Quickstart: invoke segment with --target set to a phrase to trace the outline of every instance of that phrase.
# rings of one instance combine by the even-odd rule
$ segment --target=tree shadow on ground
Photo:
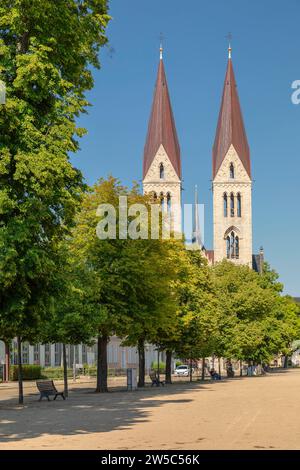
[[[131,392],[114,391],[106,394],[91,393],[95,390],[90,388],[71,389],[69,397],[65,402],[59,397],[54,401],[49,402],[45,400],[38,402],[38,394],[31,394],[26,397],[26,406],[15,405],[15,400],[2,400],[0,408],[0,443],[16,442],[39,437],[44,434],[51,435],[59,435],[63,438],[67,436],[94,433],[106,433],[116,429],[123,430],[130,429],[137,423],[149,421],[149,416],[152,408],[159,407],[170,404],[191,403],[193,399],[181,397],[185,393],[201,391],[204,386],[198,383],[186,383],[169,385],[165,387],[148,387],[144,389]],[[210,390],[209,386],[205,385],[205,390]]]

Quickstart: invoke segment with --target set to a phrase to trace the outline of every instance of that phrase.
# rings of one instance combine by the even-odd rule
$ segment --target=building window
[[[242,194],[238,193],[237,198],[237,216],[240,217],[241,217],[242,213],[241,215],[242,212],[241,205],[241,195]]]
[[[51,345],[49,344],[45,344],[44,348],[45,352],[45,366],[50,366],[51,364]]]
[[[230,179],[234,179],[235,177],[235,170],[234,165],[232,162],[230,165],[230,172],[229,170],[230,174]]]
[[[154,191],[152,196],[153,198],[153,202],[156,202],[157,200],[157,193],[155,192]]]
[[[11,350],[11,364],[15,365],[18,364],[18,354],[17,347],[18,345],[16,340],[14,340],[12,341]]]
[[[163,193],[160,193],[160,199],[161,209],[163,213],[164,211],[164,206],[165,200],[164,202],[164,197]]]
[[[88,363],[87,358],[87,346],[83,344],[82,347],[82,362],[83,364],[87,364]]]
[[[22,342],[22,363],[25,364],[29,364],[29,344],[28,342],[24,342],[23,344]]]
[[[40,363],[40,346],[39,344],[35,344],[33,347],[33,354],[34,364],[39,365]]]
[[[227,217],[228,215],[228,198],[227,193],[224,193],[223,198],[224,217]]]
[[[226,241],[226,253],[227,259],[239,259],[239,238],[235,233],[233,230],[230,235],[227,236]]]
[[[164,179],[164,166],[161,162],[159,169],[160,179]]]
[[[59,343],[55,343],[55,366],[60,366],[61,364],[61,344]]]
[[[231,217],[234,217],[235,204],[234,199],[234,195],[235,194],[231,193],[230,198],[230,213]]]
[[[171,210],[171,197],[170,193],[167,193],[167,211],[170,216]]]

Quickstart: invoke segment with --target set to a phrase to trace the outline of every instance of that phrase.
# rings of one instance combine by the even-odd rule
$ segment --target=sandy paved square
[[[212,449],[300,449],[300,370],[294,370],[275,372],[263,377],[237,378],[219,383],[178,383],[162,388],[148,388],[134,392],[117,391],[102,395],[93,393],[92,384],[81,385],[73,389],[68,400],[45,401],[37,402],[37,394],[26,397],[26,406],[18,407],[13,393],[0,387],[0,449]]]

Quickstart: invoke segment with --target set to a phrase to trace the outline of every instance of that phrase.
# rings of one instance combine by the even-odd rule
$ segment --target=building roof
[[[205,254],[209,262],[213,264],[214,262],[214,250],[206,250],[205,248]]]
[[[240,105],[234,73],[232,62],[230,53],[227,67],[223,91],[222,100],[218,121],[215,139],[213,149],[213,177],[214,179],[231,145],[233,145],[242,163],[251,179],[251,172],[250,153]]]
[[[159,63],[156,83],[152,107],[148,128],[146,141],[144,149],[143,170],[143,177],[145,177],[160,146],[162,144],[179,178],[181,178],[181,169],[180,148],[177,135],[176,128],[169,95],[167,83],[162,56],[161,57]]]

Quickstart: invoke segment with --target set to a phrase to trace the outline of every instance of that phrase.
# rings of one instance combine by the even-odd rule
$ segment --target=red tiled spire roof
[[[176,128],[169,95],[167,83],[161,51],[161,55],[159,63],[157,78],[148,129],[146,141],[144,149],[143,170],[143,177],[145,177],[158,150],[160,145],[162,144],[179,178],[181,177],[181,169],[180,148],[177,135]]]
[[[229,57],[224,85],[222,100],[214,144],[213,149],[213,177],[214,179],[232,143],[249,176],[251,179],[251,170],[250,153],[240,105],[231,57],[231,48],[229,48]]]

